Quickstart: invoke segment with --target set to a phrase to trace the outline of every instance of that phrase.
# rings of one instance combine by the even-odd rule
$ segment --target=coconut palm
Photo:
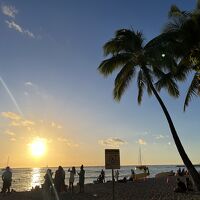
[[[189,103],[193,96],[200,96],[200,0],[199,0],[196,7],[194,11],[190,12],[182,11],[175,5],[172,5],[169,13],[169,17],[170,21],[166,26],[162,34],[152,40],[148,45],[152,47],[159,44],[161,46],[179,59],[179,70],[183,70],[187,69],[188,71],[193,73],[193,78],[187,92],[184,104],[184,112]]]
[[[103,46],[105,56],[110,56],[101,62],[98,69],[102,75],[106,76],[111,75],[114,71],[118,70],[119,71],[115,79],[113,94],[115,100],[119,101],[126,90],[136,76],[137,81],[138,91],[138,103],[141,103],[144,90],[146,89],[149,95],[154,94],[160,105],[164,113],[167,120],[175,143],[181,157],[184,163],[187,167],[198,189],[200,190],[200,176],[192,164],[185,151],[182,145],[168,111],[157,91],[157,90],[154,86],[155,82],[157,89],[166,88],[169,94],[173,96],[178,97],[179,93],[178,87],[175,80],[185,80],[187,73],[187,67],[184,72],[184,70],[179,70],[173,57],[170,53],[168,54],[161,54],[162,50],[167,50],[161,48],[163,47],[158,45],[157,44],[158,48],[154,46],[148,44],[144,45],[144,41],[143,36],[141,32],[136,32],[132,30],[123,29],[116,31],[115,36]],[[176,79],[174,79],[174,74],[176,75]]]

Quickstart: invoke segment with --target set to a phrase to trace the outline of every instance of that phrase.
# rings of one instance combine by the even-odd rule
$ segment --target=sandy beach
[[[193,200],[200,200],[200,194],[193,192],[182,194],[178,194],[173,192],[173,190],[176,185],[176,177],[169,177],[167,184],[166,178],[154,179],[156,178],[150,178],[145,181],[143,180],[135,182],[119,183],[115,183],[115,200],[130,200],[134,199],[139,200]],[[98,184],[85,184],[85,193],[79,194],[77,186],[73,195],[69,192],[60,194],[60,199],[84,200],[88,199],[95,200],[95,199],[102,200],[108,200],[112,199],[112,183]],[[16,192],[6,196],[0,196],[0,199],[13,200],[40,200],[45,199],[42,191],[37,191],[39,192],[33,191],[35,192]]]

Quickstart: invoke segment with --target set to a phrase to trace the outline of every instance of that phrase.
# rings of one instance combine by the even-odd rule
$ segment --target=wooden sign
[[[105,169],[120,169],[120,153],[119,149],[105,149]]]

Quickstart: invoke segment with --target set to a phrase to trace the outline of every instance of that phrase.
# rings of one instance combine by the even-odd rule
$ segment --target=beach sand
[[[173,200],[200,200],[200,194],[193,192],[188,193],[184,194],[178,194],[173,192],[173,190],[176,185],[176,177],[169,177],[168,184],[166,178],[162,178],[158,179],[152,178],[145,180],[147,181],[141,180],[136,182],[118,183],[115,184],[115,200]],[[61,194],[60,199],[75,200],[112,200],[112,183],[98,184],[85,184],[85,193],[79,194],[76,186],[74,195],[69,192]],[[9,200],[41,200],[45,199],[41,190],[37,192],[35,191],[33,192],[17,192],[4,196],[0,195],[0,199]]]

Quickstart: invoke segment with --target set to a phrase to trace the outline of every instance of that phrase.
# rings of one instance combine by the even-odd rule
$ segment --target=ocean
[[[16,191],[28,191],[35,187],[36,186],[41,186],[44,182],[44,176],[47,169],[48,168],[13,168],[12,171],[13,175],[13,179],[11,188],[15,190]],[[176,172],[178,168],[176,165],[150,165],[152,166],[148,166],[149,168],[150,174],[149,178],[154,177],[157,173],[169,171],[174,170],[172,171]],[[94,180],[96,180],[101,171],[101,170],[105,168],[100,166],[98,167],[85,167],[85,183],[93,183]],[[128,177],[126,178],[130,177],[131,171],[131,169],[134,169],[136,173],[140,173],[140,171],[139,170],[135,170],[135,166],[122,166],[120,170],[119,171],[119,178]],[[111,180],[111,170],[105,170],[106,181]],[[69,176],[68,167],[64,167],[65,173],[66,171],[66,177],[65,182],[68,186]],[[75,186],[78,181],[78,175],[76,175],[75,178]],[[53,177],[57,168],[52,167],[54,168],[49,168],[54,172]],[[0,180],[0,188],[2,188],[2,180]],[[0,176],[1,176],[3,172],[3,168],[1,171],[0,169]],[[78,172],[80,169],[78,166],[76,169]],[[200,167],[197,167],[197,170],[200,171]]]

